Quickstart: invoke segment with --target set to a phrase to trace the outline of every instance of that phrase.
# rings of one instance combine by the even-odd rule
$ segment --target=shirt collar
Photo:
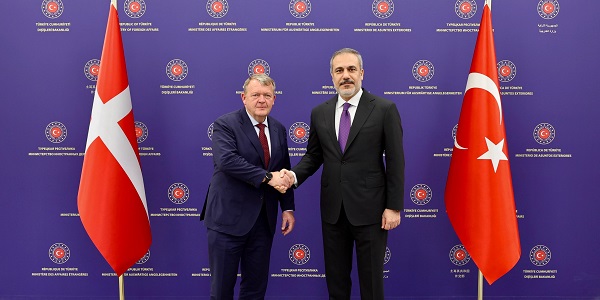
[[[349,103],[353,106],[357,107],[359,103],[361,97],[363,93],[363,91],[361,88],[357,93],[357,94],[353,96],[350,100],[346,101],[338,94],[338,98],[336,108],[342,107],[344,103],[348,102]]]
[[[260,123],[254,119],[248,112],[246,109],[246,112],[251,121],[253,126],[255,126]],[[261,124],[264,124],[267,128],[269,127],[268,124],[268,117],[266,117],[264,122]]]

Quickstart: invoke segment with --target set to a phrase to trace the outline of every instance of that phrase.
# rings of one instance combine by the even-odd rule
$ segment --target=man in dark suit
[[[344,48],[334,53],[330,62],[332,79],[338,95],[315,107],[311,112],[310,131],[306,154],[292,170],[295,175],[296,185],[300,185],[323,165],[321,181],[320,203],[326,274],[326,278],[330,299],[341,300],[351,299],[351,273],[354,245],[356,245],[357,261],[361,299],[384,299],[383,276],[383,265],[387,242],[388,231],[398,226],[400,222],[400,212],[403,208],[404,174],[403,132],[398,111],[394,102],[373,95],[362,89],[362,81],[364,73],[361,55],[354,49]]]
[[[213,148],[214,171],[201,217],[207,227],[209,258],[211,273],[211,299],[232,299],[239,266],[241,277],[239,299],[264,299],[269,275],[269,264],[271,248],[277,220],[278,202],[282,211],[281,230],[284,236],[291,232],[295,223],[294,214],[294,196],[292,190],[279,192],[272,186],[289,186],[288,178],[271,171],[290,167],[290,162],[287,143],[287,130],[282,124],[269,115],[275,100],[275,83],[268,75],[252,75],[244,84],[244,90],[241,96],[245,108],[221,116],[214,123],[212,140]]]

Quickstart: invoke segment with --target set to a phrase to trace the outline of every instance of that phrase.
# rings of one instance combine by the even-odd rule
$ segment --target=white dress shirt
[[[338,95],[338,99],[336,103],[335,122],[335,129],[336,135],[339,139],[339,127],[340,123],[341,115],[343,111],[343,105],[347,102],[351,104],[348,110],[350,115],[351,125],[354,118],[355,113],[361,97],[363,93],[362,88],[357,94],[353,96],[350,100],[346,101]]]
[[[271,149],[270,134],[268,128],[269,128],[268,121],[268,116],[263,123],[261,123],[265,125],[265,129],[264,131],[267,139],[269,150],[269,151],[270,156],[272,152]],[[257,135],[258,137],[260,131],[258,127],[255,125],[260,124],[260,123],[253,118],[248,112],[246,109],[246,111],[251,121]]]

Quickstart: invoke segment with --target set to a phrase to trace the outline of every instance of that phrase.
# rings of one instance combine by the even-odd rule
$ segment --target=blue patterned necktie
[[[344,153],[351,125],[351,121],[350,116],[348,109],[351,105],[350,103],[346,102],[343,106],[343,111],[341,115],[339,127],[339,130],[338,139],[342,153]]]

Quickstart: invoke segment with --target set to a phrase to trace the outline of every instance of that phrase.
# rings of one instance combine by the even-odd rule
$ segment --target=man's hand
[[[271,182],[276,177],[277,177],[282,180],[280,181],[285,183],[286,184],[276,185],[272,185],[275,189],[276,189],[281,193],[285,193],[294,183],[295,179],[293,173],[292,174],[289,170],[283,169],[281,171],[277,172],[273,172],[273,178],[269,183],[271,186]]]
[[[295,180],[295,178],[294,174],[290,171],[284,168],[279,173],[281,178],[287,178],[287,182],[289,182],[289,185],[285,186],[276,187],[278,190],[283,189],[287,189],[291,188],[294,184]]]
[[[290,233],[293,229],[295,224],[295,220],[294,216],[293,211],[284,211],[282,214],[282,222],[281,231],[284,236]]]
[[[287,176],[289,180],[290,185],[286,188],[289,188],[294,184],[295,180],[294,174],[290,171],[284,168],[280,172],[280,176]]]
[[[382,224],[381,228],[385,230],[391,230],[397,227],[400,223],[401,219],[400,215],[400,211],[393,210],[389,209],[385,209],[382,216]]]
[[[293,184],[293,177],[290,183],[290,181],[289,176],[284,175],[282,172],[272,172],[273,176],[273,178],[267,183],[276,189],[281,193],[285,193],[288,188]]]

